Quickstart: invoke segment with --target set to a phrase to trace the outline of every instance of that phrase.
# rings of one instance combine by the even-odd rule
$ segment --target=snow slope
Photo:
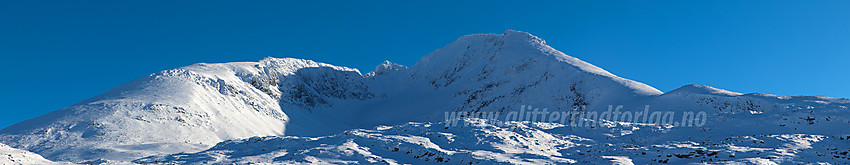
[[[268,58],[258,62],[249,62],[218,64],[200,64],[159,72],[115,88],[103,94],[66,108],[0,130],[0,141],[16,147],[35,152],[53,160],[82,161],[102,158],[125,161],[152,154],[200,151],[224,140],[262,136],[283,135],[289,118],[281,109],[281,105],[304,107],[324,102],[316,95],[328,95],[356,99],[368,97],[368,93],[356,93],[358,86],[345,80],[339,80],[339,84],[350,84],[351,96],[315,88],[323,87],[319,84],[333,82],[322,80],[329,74],[344,77],[361,77],[357,70],[304,60],[284,58],[280,59]]]
[[[502,34],[480,34],[464,36],[456,41],[425,56],[418,62],[409,68],[386,62],[376,67],[376,73],[367,74],[366,82],[376,97],[365,101],[334,103],[338,106],[323,107],[319,112],[311,114],[329,122],[340,121],[352,126],[344,129],[363,128],[389,124],[401,124],[411,121],[426,121],[443,120],[445,111],[470,112],[504,112],[517,109],[526,104],[561,110],[586,109],[603,107],[620,100],[640,100],[663,93],[652,87],[638,82],[618,77],[602,69],[562,53],[550,47],[541,39],[527,33],[509,30]],[[288,131],[289,135],[327,135],[343,130],[334,128],[332,131],[319,130],[301,131]],[[394,68],[389,71],[384,68]]]
[[[0,164],[8,165],[23,164],[70,164],[72,163],[59,162],[55,162],[45,159],[41,156],[37,154],[28,151],[16,149],[1,143],[0,144]]]
[[[0,142],[41,154],[48,159],[87,163],[138,163],[145,164],[176,163],[199,164],[220,163],[227,164],[274,163],[459,164],[517,164],[614,163],[618,164],[683,163],[848,163],[850,148],[848,105],[850,100],[811,96],[788,97],[763,94],[744,94],[701,85],[690,85],[665,93],[645,84],[622,78],[547,46],[544,40],[524,32],[508,30],[503,34],[478,34],[466,36],[425,56],[413,66],[407,67],[386,61],[365,75],[355,69],[292,58],[267,58],[260,61],[213,64],[200,64],[159,72],[118,87],[103,94],[61,110],[0,130]],[[642,111],[648,106],[652,111],[674,113],[703,112],[707,119],[701,128],[671,123],[646,123],[634,121],[575,120],[496,121],[528,106],[560,112],[587,114],[601,112],[622,104],[622,111]],[[465,116],[457,126],[445,121],[447,112]],[[566,121],[601,123],[592,127],[572,125]]]

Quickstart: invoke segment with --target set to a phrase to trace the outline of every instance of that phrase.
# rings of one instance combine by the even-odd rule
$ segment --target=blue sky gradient
[[[388,1],[320,1],[316,2],[256,1],[38,1],[0,1],[0,69],[2,73],[0,103],[0,128],[62,108],[99,94],[119,85],[158,71],[203,62],[257,61],[267,56],[301,58],[361,69],[365,74],[385,59],[405,65],[412,65],[422,56],[453,41],[463,35],[477,33],[501,33],[507,29],[526,31],[543,38],[553,47],[623,77],[646,83],[666,92],[687,84],[703,84],[745,93],[757,92],[784,95],[817,95],[850,98],[850,79],[847,75],[850,51],[850,1],[733,1],[729,0],[707,1],[565,1],[544,3],[525,1],[422,1],[410,2]]]

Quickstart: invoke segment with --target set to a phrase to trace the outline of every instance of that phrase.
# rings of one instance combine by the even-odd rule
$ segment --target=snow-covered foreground
[[[426,164],[438,163],[453,164],[558,164],[581,163],[642,164],[720,163],[769,164],[825,163],[836,164],[850,163],[850,100],[810,96],[779,96],[764,94],[745,94],[699,85],[689,85],[664,93],[648,85],[622,78],[547,46],[543,40],[524,32],[507,31],[503,34],[480,34],[464,36],[448,46],[434,51],[409,68],[385,61],[372,72],[363,75],[357,70],[308,60],[285,58],[267,58],[260,61],[213,64],[198,64],[156,73],[129,83],[67,108],[11,126],[0,131],[0,142],[39,154],[51,160],[81,163],[198,164],[305,163]],[[609,108],[617,110],[617,117],[607,119],[591,118],[568,118],[566,114],[601,117]],[[525,113],[528,106],[547,110],[546,114],[531,118],[516,116]],[[652,120],[671,114],[669,122],[647,122],[637,115],[641,112]],[[688,114],[697,114],[696,126],[683,119]],[[577,122],[593,124],[572,125]]]
[[[846,129],[849,122],[846,108],[838,107],[834,109],[822,105],[811,109],[833,109],[816,113],[807,109],[787,107],[763,111],[759,114],[743,113],[713,113],[703,127],[689,128],[631,123],[605,124],[599,127],[573,127],[565,124],[546,122],[517,122],[495,123],[480,118],[467,118],[452,126],[442,122],[419,123],[415,122],[390,126],[380,126],[369,129],[355,129],[329,136],[313,137],[280,136],[260,137],[222,142],[207,151],[148,157],[134,161],[142,164],[159,163],[202,164],[282,163],[286,164],[315,163],[415,164],[431,164],[435,163],[458,164],[529,164],[568,164],[572,163],[615,164],[687,164],[691,163],[750,164],[798,164],[821,163],[842,164],[850,162],[850,136]],[[696,106],[714,107],[711,103],[701,104]]]
[[[837,140],[825,141],[826,137],[814,135],[795,134],[743,136],[731,136],[715,142],[708,140],[663,141],[641,145],[621,140],[600,141],[564,133],[559,129],[535,127],[531,124],[515,123],[514,127],[496,127],[477,121],[467,121],[473,124],[469,127],[451,128],[446,129],[441,125],[414,123],[385,128],[366,130],[358,129],[331,136],[316,138],[292,137],[268,137],[229,141],[220,144],[209,150],[198,153],[148,157],[135,161],[139,163],[178,163],[182,164],[239,163],[343,163],[418,164],[442,163],[455,164],[531,163],[540,164],[591,163],[630,163],[635,162],[639,164],[654,163],[670,163],[674,164],[712,162],[718,163],[747,162],[755,163],[760,162],[808,163],[819,162],[847,162],[833,157],[847,152],[846,141]],[[837,148],[845,149],[841,151],[829,151]],[[820,143],[813,148],[812,143]]]
[[[0,164],[6,165],[27,164],[71,164],[73,163],[61,162],[55,162],[48,160],[37,154],[28,151],[12,148],[7,145],[0,143]]]

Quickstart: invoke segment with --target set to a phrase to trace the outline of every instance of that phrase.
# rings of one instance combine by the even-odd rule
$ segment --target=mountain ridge
[[[82,162],[103,160],[144,163],[178,161],[169,155],[180,153],[194,153],[221,160],[212,150],[225,150],[240,154],[245,148],[222,147],[257,137],[291,141],[331,138],[346,151],[366,147],[348,142],[396,139],[400,143],[418,144],[417,140],[396,137],[403,136],[418,139],[447,140],[442,137],[423,136],[441,134],[434,125],[443,121],[449,112],[465,114],[496,113],[505,118],[508,113],[531,105],[555,111],[585,113],[605,110],[615,105],[623,105],[625,111],[638,111],[650,106],[658,110],[677,112],[700,110],[709,112],[711,122],[708,127],[721,134],[736,134],[718,124],[742,115],[774,114],[780,116],[792,114],[803,116],[801,109],[819,109],[842,116],[841,109],[846,110],[850,100],[821,97],[797,97],[739,93],[702,85],[687,85],[665,93],[645,84],[619,77],[603,69],[563,53],[545,44],[545,40],[524,32],[509,30],[502,34],[476,34],[464,36],[452,43],[423,56],[415,65],[408,67],[385,61],[372,72],[363,74],[357,69],[300,59],[267,57],[257,62],[201,63],[163,71],[138,79],[71,106],[0,130],[0,142],[37,153],[51,160]],[[476,128],[451,128],[452,134],[464,132],[499,132],[503,134],[468,135],[484,138],[519,136],[523,138],[544,137],[557,142],[550,145],[567,145],[561,151],[538,152],[539,146],[527,142],[535,139],[506,140],[490,139],[493,144],[505,145],[474,151],[461,148],[474,143],[467,140],[459,144],[448,142],[440,144],[453,150],[411,147],[409,152],[438,153],[445,156],[463,151],[476,152],[506,152],[500,156],[511,159],[480,158],[481,154],[450,156],[454,159],[517,163],[525,160],[542,163],[547,161],[527,157],[536,154],[559,163],[607,161],[604,157],[577,157],[568,148],[586,145],[585,149],[600,150],[590,145],[606,145],[577,139],[609,140],[618,145],[643,145],[679,139],[682,134],[668,135],[675,138],[666,139],[650,136],[674,130],[696,134],[708,134],[703,131],[654,124],[625,123],[632,126],[606,126],[598,128],[569,128],[557,124],[546,126],[529,123],[513,124],[514,129],[475,120],[463,120]],[[844,119],[832,119],[817,113],[813,119],[803,118],[800,123],[822,122],[840,126]],[[422,161],[418,158],[395,155],[385,160],[398,163]],[[412,133],[384,132],[385,126],[422,129]],[[825,135],[795,136],[785,140],[817,139]],[[362,137],[347,135],[353,130],[368,134],[381,133]],[[308,155],[293,160],[297,162],[319,159]],[[203,159],[179,161],[186,163],[213,163]],[[534,136],[518,131],[515,127],[534,130]],[[836,137],[847,132],[832,131],[820,132]],[[610,140],[611,137],[629,137],[643,140]],[[237,163],[272,162],[253,160],[232,160]],[[523,150],[507,150],[505,146],[527,148]],[[574,137],[567,141],[551,137]],[[268,150],[274,155],[287,153]],[[284,145],[279,149],[299,146]],[[585,132],[571,134],[576,129]],[[635,161],[644,162],[650,159],[641,159]]]

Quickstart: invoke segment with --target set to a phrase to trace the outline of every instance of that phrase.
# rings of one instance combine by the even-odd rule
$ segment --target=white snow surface
[[[44,158],[40,155],[27,151],[13,148],[7,145],[0,143],[0,164],[7,165],[15,165],[38,164],[71,164],[73,163],[61,162],[55,162],[48,160]]]
[[[51,160],[90,164],[265,164],[437,164],[690,164],[850,164],[850,100],[816,96],[781,96],[755,93],[744,94],[702,85],[689,85],[664,93],[648,85],[616,76],[600,68],[551,48],[541,39],[528,33],[510,30],[502,34],[478,34],[466,36],[425,56],[413,66],[408,67],[385,61],[372,72],[362,75],[359,70],[307,60],[287,58],[267,58],[260,61],[193,65],[159,72],[115,88],[103,94],[68,107],[0,130],[0,142],[39,154]],[[610,106],[624,105],[622,111],[643,111],[647,105],[654,111],[678,113],[705,111],[707,118],[703,127],[618,121],[597,121],[604,124],[592,127],[574,127],[569,124],[550,121],[498,121],[483,117],[464,118],[454,127],[445,122],[445,112],[468,114],[480,112],[500,112],[500,120],[510,112],[519,110],[525,105],[551,111],[584,113],[605,111]]]

